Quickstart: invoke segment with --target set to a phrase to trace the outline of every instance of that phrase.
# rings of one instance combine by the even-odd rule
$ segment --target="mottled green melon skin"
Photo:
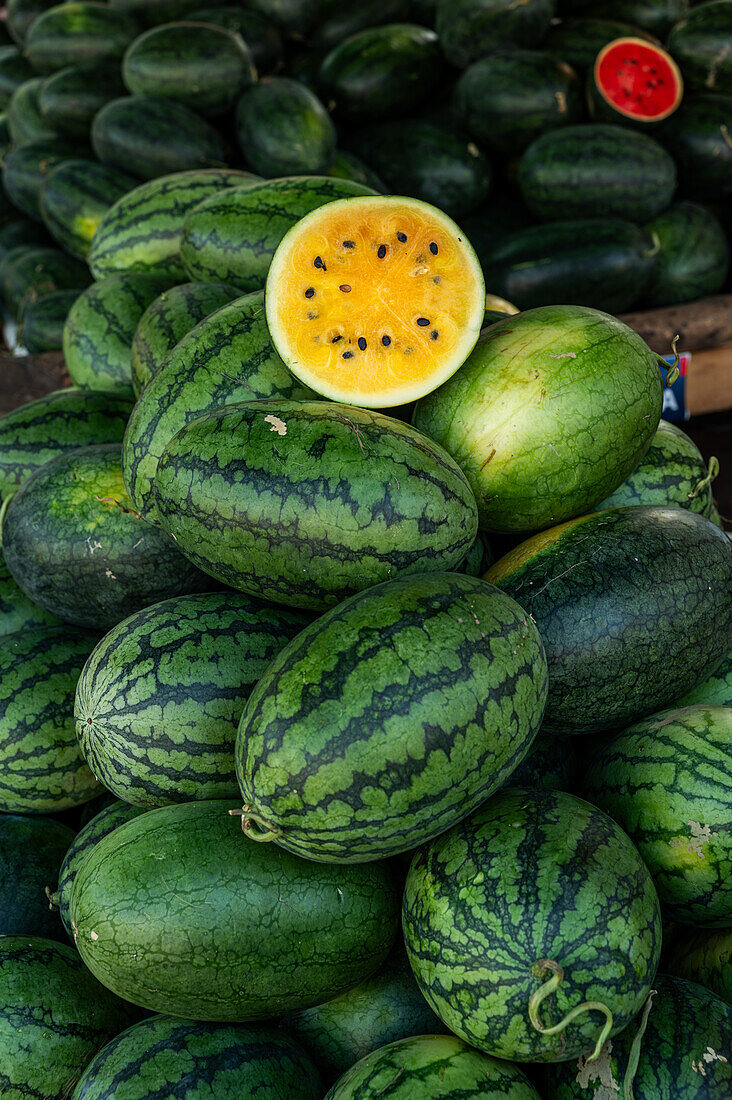
[[[535,308],[508,318],[484,332],[462,368],[443,385],[417,403],[412,423],[443,446],[464,470],[478,502],[481,529],[510,532],[533,531],[586,512],[624,481],[647,451],[661,415],[662,391],[657,358],[641,338],[615,318],[592,308],[560,305]]]
[[[13,579],[0,552],[0,637],[43,626],[61,626],[61,621],[37,605],[25,595]]]
[[[693,300],[715,294],[724,286],[729,267],[729,249],[723,227],[711,211],[695,203],[683,202],[674,205],[657,217],[644,228],[655,235],[660,244],[660,251],[655,260],[655,268],[644,294],[644,304],[649,307],[660,307]]]
[[[38,15],[29,28],[24,44],[30,63],[37,72],[46,73],[55,72],[71,65],[107,63],[112,67],[119,63],[127,46],[139,34],[139,27],[134,19],[104,3],[69,2]]]
[[[190,421],[213,409],[238,402],[269,398],[287,398],[307,400],[315,395],[289,372],[274,347],[266,324],[263,292],[242,296],[215,311],[187,333],[171,351],[142,393],[130,419],[125,436],[123,462],[125,484],[137,510],[151,522],[159,522],[154,492],[154,479],[158,463],[168,443]]]
[[[727,1100],[732,1088],[732,1061],[729,1057],[729,1037],[732,1030],[732,1007],[696,983],[663,974],[657,976],[646,1029],[640,1043],[640,1056],[633,1083],[636,1100],[655,1100],[664,1096],[677,1100]],[[621,1034],[606,1043],[596,1063],[583,1058],[547,1067],[541,1084],[543,1100],[598,1100],[604,1091],[609,1097],[622,1096],[628,1068],[630,1049],[640,1029],[640,1020],[636,1020]]]
[[[613,1015],[613,1035],[628,1025],[647,998],[658,964],[661,942],[660,906],[653,882],[636,849],[617,824],[586,801],[562,792],[509,788],[495,796],[469,818],[415,854],[407,879],[403,905],[403,926],[409,959],[423,993],[448,1028],[487,1054],[519,1061],[560,1061],[591,1052],[605,1020],[595,1011],[579,1015],[562,1033],[551,1035],[537,1031],[528,1017],[529,999],[549,975],[536,970],[537,961],[552,960],[564,969],[564,978],[549,1002],[544,1001],[538,1014],[547,1028],[559,1022],[572,1008],[587,1000],[603,1002]]]
[[[673,949],[667,963],[670,972],[691,982],[699,983],[732,1006],[732,927],[721,929],[706,929],[692,930],[686,927]]]
[[[373,1097],[386,1097],[390,1100],[493,1100],[540,1100],[539,1095],[519,1068],[473,1050],[453,1035],[422,1035],[388,1044],[367,1055],[340,1078],[326,1095],[325,1100],[369,1100]]]
[[[88,659],[76,690],[75,721],[81,750],[90,767],[106,788],[123,800],[146,808],[193,800],[237,797],[238,790],[234,767],[234,744],[239,720],[250,692],[283,646],[309,622],[309,617],[263,606],[251,598],[230,592],[184,595],[152,605],[136,613],[108,632]]]
[[[462,472],[442,449],[408,425],[375,412],[323,401],[301,402],[276,399],[223,406],[188,424],[167,445],[156,470],[154,487],[158,519],[189,559],[219,581],[268,601],[317,610],[331,607],[347,596],[398,575],[448,570],[459,566],[474,541],[477,528],[476,504]]]
[[[169,536],[137,515],[122,483],[121,446],[111,444],[81,448],[53,459],[25,481],[8,506],[3,523],[3,551],[9,570],[20,587],[37,603],[66,622],[104,632],[141,607],[178,594],[216,587],[184,558]]]
[[[92,284],[78,299],[69,313],[63,335],[63,350],[68,371],[74,383],[84,389],[132,399],[131,346],[137,326],[145,310],[169,284],[167,278],[158,274],[130,272],[111,275]]]
[[[65,452],[85,445],[120,442],[133,405],[123,397],[104,396],[70,387],[52,393],[20,406],[0,418],[0,495],[4,498],[13,494],[28,476],[41,466]]]
[[[166,1016],[154,1016],[123,1032],[106,1045],[87,1067],[73,1094],[72,1100],[143,1100],[153,1094],[167,1092],[174,1088],[177,1100],[191,1100],[204,1094],[212,1100],[230,1100],[231,1095],[265,1100],[322,1100],[322,1085],[316,1067],[306,1051],[280,1031],[263,1027],[189,1022]]]
[[[248,164],[263,177],[327,173],[331,166],[336,148],[336,129],[324,106],[315,94],[302,83],[287,77],[271,77],[247,89],[239,100],[236,110],[236,130],[238,142]]]
[[[40,212],[45,225],[51,234],[69,254],[83,260],[87,259],[95,231],[107,212],[117,200],[137,186],[137,181],[132,177],[88,159],[74,158],[59,164],[43,181],[40,192]]]
[[[13,1100],[32,1097],[36,1100],[55,1100],[68,1095],[90,1059],[101,1046],[140,1015],[108,991],[91,975],[71,946],[40,937],[15,935],[0,938],[0,1085],[3,1097]]]
[[[704,927],[724,927],[732,924],[732,825],[729,812],[729,791],[732,778],[732,708],[699,706],[664,711],[631,726],[603,748],[593,761],[582,787],[587,798],[613,816],[635,843],[653,877],[666,913],[676,922]]]
[[[162,365],[163,361],[179,341],[199,323],[216,310],[240,296],[239,289],[220,283],[185,283],[166,290],[148,306],[137,325],[131,348],[131,372],[133,389],[137,397]]]
[[[11,934],[38,936],[64,940],[64,932],[57,913],[50,909],[45,890],[55,882],[62,861],[74,838],[73,830],[51,818],[26,816],[11,814],[0,814],[0,936]]]
[[[85,661],[94,646],[96,638],[65,626],[34,627],[6,636],[0,649],[0,812],[41,814],[59,812],[82,804],[98,794],[102,789],[84,761],[76,739],[73,720],[73,701],[76,684]]]
[[[546,647],[550,673],[550,685],[545,730],[561,735],[618,729],[667,707],[713,672],[732,646],[732,547],[726,536],[710,521],[683,508],[623,507],[595,513],[559,526],[526,541],[491,567],[485,577],[515,598],[535,620]]]
[[[228,813],[239,808],[235,801],[206,801],[153,810],[124,825],[96,845],[79,868],[71,895],[71,916],[78,948],[87,966],[109,988],[140,1006],[192,1019],[233,1022],[267,1018],[331,999],[378,968],[390,949],[398,924],[398,893],[390,868],[377,864],[335,869],[298,859],[278,847],[251,843],[242,835],[240,821]]]
[[[225,169],[206,169],[175,173],[144,183],[120,199],[103,219],[95,234],[89,256],[89,265],[95,278],[100,279],[115,272],[133,271],[152,272],[167,277],[171,286],[184,281],[187,277],[181,262],[180,243],[184,219],[190,210],[208,196],[253,178],[251,173]]]

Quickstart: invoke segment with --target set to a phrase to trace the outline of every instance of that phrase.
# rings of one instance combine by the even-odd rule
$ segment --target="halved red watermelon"
[[[597,106],[597,95],[613,111],[624,117],[640,123],[652,123],[661,121],[673,113],[680,104],[683,93],[683,82],[679,69],[670,55],[658,46],[638,37],[623,37],[611,41],[598,53],[593,70],[595,98],[591,96]],[[605,109],[602,117],[608,117]]]

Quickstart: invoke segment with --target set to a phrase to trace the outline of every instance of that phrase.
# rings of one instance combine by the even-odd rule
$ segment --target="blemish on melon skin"
[[[599,1056],[594,1062],[587,1062],[583,1056],[578,1059],[578,1072],[576,1076],[576,1082],[582,1088],[586,1088],[595,1081],[598,1085],[593,1092],[593,1100],[617,1100],[620,1094],[620,1083],[616,1081],[611,1063],[612,1041],[608,1039],[603,1046]]]
[[[264,419],[270,426],[270,430],[277,433],[281,437],[285,436],[287,432],[287,427],[285,422],[278,417],[272,414],[268,414]]]

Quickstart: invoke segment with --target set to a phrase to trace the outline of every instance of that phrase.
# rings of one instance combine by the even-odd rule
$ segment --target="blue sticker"
[[[682,352],[679,357],[679,373],[677,379],[670,388],[665,385],[666,376],[667,372],[661,367],[661,373],[664,384],[663,393],[663,406],[661,415],[662,419],[674,423],[680,423],[688,420],[690,415],[686,405],[686,382],[689,365],[691,361],[691,352]],[[670,355],[663,358],[672,366],[674,360],[674,356]]]

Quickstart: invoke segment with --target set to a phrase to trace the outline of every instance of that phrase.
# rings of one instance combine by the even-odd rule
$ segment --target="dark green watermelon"
[[[180,22],[154,27],[135,40],[125,54],[122,71],[125,84],[130,93],[170,98],[206,116],[220,115],[234,106],[241,91],[256,80],[256,71],[246,43],[241,36],[225,28],[191,22]]]
[[[137,186],[137,181],[132,177],[88,159],[66,159],[53,167],[43,180],[40,190],[40,214],[50,233],[69,254],[83,260],[87,259],[95,232],[103,218],[115,202]]]
[[[73,65],[108,64],[111,68],[120,61],[127,47],[139,34],[139,27],[135,20],[106,3],[77,1],[57,5],[34,19],[25,37],[24,46],[30,62],[36,72],[51,73]]]
[[[36,300],[29,300],[23,304],[18,317],[17,342],[20,346],[26,348],[30,354],[38,354],[51,351],[62,352],[63,332],[67,316],[78,295],[77,290],[59,290],[47,294]]]
[[[582,74],[593,67],[597,55],[604,46],[615,39],[628,36],[646,38],[650,41],[657,41],[638,27],[628,23],[620,22],[612,18],[599,18],[590,15],[582,17],[572,17],[553,20],[541,47]]]
[[[712,0],[697,5],[674,24],[667,39],[667,48],[679,65],[687,88],[691,91],[732,93],[732,52],[729,47],[732,36],[732,7],[724,0]]]
[[[410,19],[410,0],[379,0],[378,4],[370,0],[350,0],[347,5],[338,0],[321,0],[320,22],[309,36],[309,40],[313,47],[319,50],[330,50],[346,39],[363,30],[385,24],[403,23]]]
[[[376,192],[384,194],[389,190],[385,184],[374,171],[354,154],[346,150],[337,149],[328,175],[338,178],[352,180],[365,185]]]
[[[487,578],[521,602],[537,624],[547,650],[550,681],[545,727],[561,735],[619,728],[669,705],[712,673],[732,646],[732,546],[724,533],[710,521],[685,509],[654,507],[618,508],[592,514],[540,533],[500,560],[487,572]]]
[[[0,936],[11,935],[39,936],[64,940],[64,932],[57,913],[51,911],[45,890],[56,881],[62,861],[74,838],[74,833],[69,827],[49,818],[2,813],[0,817]]]
[[[663,125],[657,134],[677,162],[680,189],[684,196],[701,201],[711,200],[724,202],[732,192],[732,95],[698,93],[685,97],[680,107]]]
[[[146,25],[151,26],[168,23],[187,18],[192,8],[199,4],[201,0],[110,0],[110,7],[118,11],[126,13]]]
[[[514,45],[531,48],[537,45],[548,30],[554,11],[554,0],[526,0],[519,4],[512,0],[437,0],[436,29],[446,56],[452,64],[464,69],[472,62],[494,52],[497,48]]]
[[[22,44],[32,23],[41,13],[50,8],[56,6],[57,0],[7,0],[6,8],[7,12],[6,21],[8,29],[14,41]]]
[[[25,81],[14,90],[7,106],[7,120],[10,136],[15,145],[38,139],[52,140],[58,136],[54,130],[41,114],[39,103],[40,92],[43,82],[41,76]]]
[[[732,928],[692,930],[684,926],[678,939],[673,946],[667,962],[669,972],[691,982],[699,983],[732,1006]]]
[[[0,636],[4,637],[8,635],[42,626],[61,626],[60,620],[35,604],[21,590],[13,579],[0,552]]]
[[[661,38],[665,39],[674,24],[686,14],[690,5],[690,0],[560,0],[561,14],[580,15],[587,15],[603,19],[616,19]]]
[[[125,87],[118,69],[114,65],[103,64],[95,66],[72,66],[48,76],[41,86],[39,94],[39,109],[44,120],[58,132],[88,141],[93,117],[109,101],[125,94]]]
[[[267,1019],[331,999],[377,970],[387,955],[398,927],[398,891],[390,868],[383,864],[331,868],[302,860],[279,848],[250,843],[242,836],[240,822],[228,813],[238,804],[228,801],[205,801],[155,809],[121,826],[92,849],[77,872],[71,896],[71,919],[77,947],[88,968],[109,988],[142,1007],[200,1020]]]
[[[269,77],[244,91],[236,107],[236,130],[239,146],[251,170],[265,177],[327,173],[333,161],[336,143],[336,130],[328,112],[315,94],[301,83],[286,77]]]
[[[176,597],[140,610],[108,632],[88,660],[77,687],[75,707],[76,729],[83,755],[104,786],[123,800],[145,808],[198,799],[231,798],[238,794],[234,765],[234,744],[239,720],[249,694],[283,646],[309,622],[308,617],[266,607],[245,596],[226,591]]]
[[[681,202],[672,206],[645,226],[647,232],[654,234],[660,245],[651,276],[646,286],[643,297],[644,304],[651,308],[667,306],[698,299],[718,293],[724,287],[729,267],[729,247],[723,228],[718,219],[707,208],[691,202]]]
[[[22,84],[33,79],[35,74],[29,63],[18,48],[8,45],[2,45],[0,49],[0,105],[3,109],[7,108],[14,92]]]
[[[0,654],[0,812],[37,814],[54,813],[80,805],[94,797],[101,789],[82,757],[75,737],[73,717],[73,698],[79,674],[96,641],[94,636],[61,625],[30,628],[4,636]]]
[[[201,7],[191,12],[189,18],[199,22],[205,22],[220,26],[241,35],[249,50],[259,76],[278,70],[282,63],[284,47],[280,33],[271,21],[259,16],[252,11],[234,7]]]
[[[40,298],[45,294],[64,289],[74,289],[81,293],[90,281],[89,271],[83,263],[52,247],[39,246],[26,249],[17,256],[8,255],[2,269],[2,289],[5,302],[9,310],[17,317],[26,300]]]
[[[38,604],[65,621],[101,631],[107,630],[136,610],[160,599],[209,587],[211,582],[190,565],[166,534],[138,517],[123,486],[120,444],[83,447],[53,459],[28,478],[8,504],[3,523],[3,551],[9,570],[20,587]]]
[[[2,168],[2,186],[15,207],[24,214],[36,220],[42,220],[40,205],[40,195],[43,184],[49,173],[64,161],[79,154],[79,150],[70,140],[61,138],[48,139],[40,138],[12,147],[4,157]]]

